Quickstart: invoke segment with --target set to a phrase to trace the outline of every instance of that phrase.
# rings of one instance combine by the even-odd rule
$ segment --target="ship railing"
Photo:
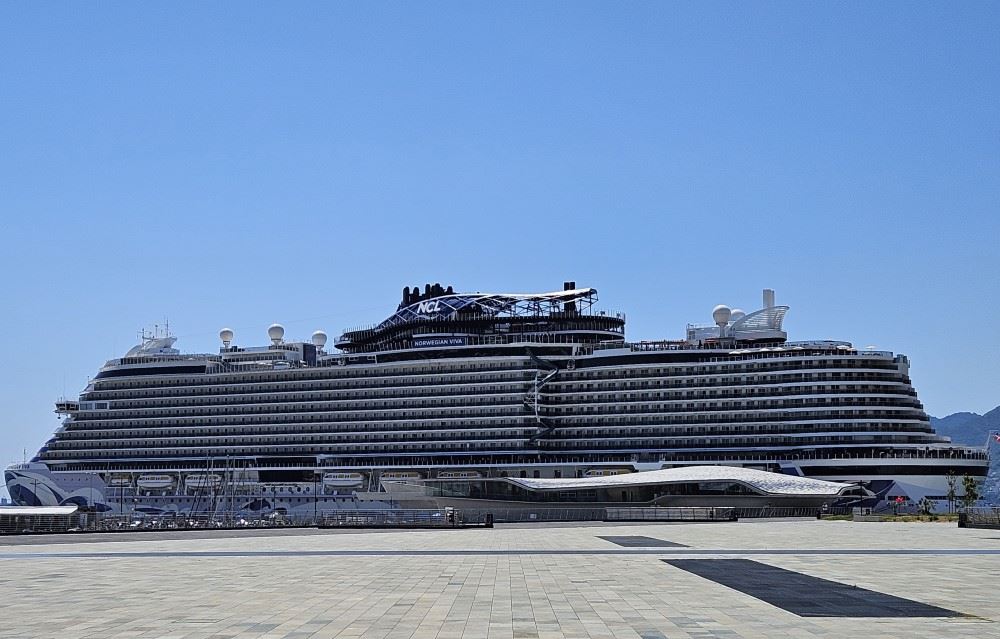
[[[475,346],[492,346],[514,344],[545,344],[578,346],[582,349],[591,349],[591,344],[582,343],[578,333],[562,333],[556,329],[549,333],[509,333],[478,335],[460,335],[463,339],[462,347]],[[325,354],[319,361],[320,366],[337,364],[352,357],[362,357],[366,355],[375,355],[387,351],[407,351],[415,348],[410,343],[400,340],[388,344],[380,343],[361,346],[346,353]],[[603,327],[584,327],[576,330],[599,332],[605,334],[625,335],[622,330]],[[587,350],[581,350],[578,354],[586,354]],[[436,335],[432,331],[426,335]],[[442,332],[442,336],[448,335]],[[613,341],[612,343],[624,343]]]
[[[804,345],[793,342],[771,347],[743,346],[738,345],[733,348],[722,348],[716,344],[694,344],[680,340],[653,340],[655,341],[627,342],[606,341],[593,345],[593,351],[625,349],[636,352],[681,351],[698,351],[743,350],[747,351],[709,360],[707,361],[732,361],[736,358],[749,359],[801,357],[815,355],[861,355],[878,359],[894,358],[892,351],[861,351],[854,349],[844,349],[837,345],[825,346],[816,343]]]
[[[464,313],[458,317],[441,316],[437,317],[422,316],[418,319],[398,318],[395,314],[391,317],[378,323],[364,324],[342,330],[341,338],[349,336],[356,338],[370,336],[383,329],[416,322],[429,324],[438,323],[457,323],[469,321],[502,321],[506,319],[529,318],[550,318],[554,320],[569,319],[604,319],[625,320],[627,315],[623,312],[605,309],[599,310],[589,308],[577,311],[572,315],[565,315],[560,311],[541,310],[537,312],[521,313],[508,313],[504,312],[490,313]]]
[[[195,361],[199,362],[218,358],[218,354],[195,354],[162,355],[137,356],[117,358],[109,360],[105,366],[115,366],[139,364],[162,363],[190,362]]]

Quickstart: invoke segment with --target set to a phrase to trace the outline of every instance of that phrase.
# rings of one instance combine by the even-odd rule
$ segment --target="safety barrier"
[[[487,521],[486,517],[469,520],[462,511],[447,508],[442,510],[386,510],[364,511],[331,511],[323,514],[317,525],[321,528],[455,528],[476,525],[492,525],[492,520]]]
[[[963,528],[973,528],[1000,529],[1000,508],[996,507],[989,508],[967,508],[959,511],[958,527]]]
[[[17,534],[40,533],[67,532],[81,528],[81,517],[80,513],[52,515],[19,514],[15,515],[0,513],[0,534]]]
[[[667,521],[678,522],[689,521],[693,522],[708,521],[735,521],[737,517],[734,508],[728,507],[613,507],[606,509],[605,521]]]

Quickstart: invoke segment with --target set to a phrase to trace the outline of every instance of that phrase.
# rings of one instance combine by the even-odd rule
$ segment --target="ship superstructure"
[[[789,341],[782,324],[789,307],[775,304],[773,291],[765,291],[762,309],[749,313],[718,305],[708,325],[689,325],[683,340],[626,342],[624,314],[597,309],[597,290],[566,282],[561,291],[536,294],[459,293],[436,284],[405,289],[397,311],[377,325],[345,331],[328,352],[326,333],[317,330],[309,341],[286,340],[280,324],[268,328],[269,346],[238,346],[232,330],[223,329],[219,353],[181,354],[169,334],[149,337],[122,357],[108,361],[77,399],[58,404],[64,423],[30,463],[11,466],[4,474],[13,500],[24,505],[73,503],[98,509],[178,512],[211,508],[285,510],[394,505],[386,486],[405,482],[433,484],[503,477],[552,479],[601,476],[694,465],[727,465],[858,484],[872,500],[946,498],[948,473],[985,477],[988,462],[985,450],[957,445],[935,434],[911,384],[906,356],[857,348],[840,341]]]

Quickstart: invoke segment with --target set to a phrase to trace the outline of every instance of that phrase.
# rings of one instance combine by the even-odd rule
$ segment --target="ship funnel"
[[[775,291],[772,289],[763,289],[763,308],[773,308],[775,305]]]

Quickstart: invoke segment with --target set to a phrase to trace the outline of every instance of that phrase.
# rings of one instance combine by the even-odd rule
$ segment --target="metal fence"
[[[81,528],[81,515],[77,513],[62,515],[38,515],[26,514],[12,515],[0,513],[0,534],[16,534],[66,532]]]
[[[519,509],[463,510],[463,516],[470,521],[484,522],[487,516],[492,516],[494,522],[501,523],[545,522],[572,521],[604,521],[606,509],[602,508],[521,508]]]
[[[487,523],[485,517],[480,521],[478,517],[470,521],[462,510],[444,509],[442,510],[415,510],[331,511],[324,513],[317,523],[318,527],[325,528],[439,528],[462,527]]]
[[[127,531],[156,530],[221,529],[247,528],[307,527],[316,525],[316,520],[312,517],[292,517],[275,513],[256,517],[252,517],[237,513],[217,513],[195,513],[136,516],[124,515],[110,515],[90,516],[86,526],[86,530],[116,532]]]
[[[494,523],[637,521],[731,521],[737,519],[815,517],[821,514],[838,515],[851,514],[851,508],[723,507],[659,507],[636,506],[596,508],[549,507],[529,508],[409,510],[395,509],[373,510],[332,510],[300,515],[273,513],[250,516],[245,513],[219,511],[181,514],[111,515],[92,513],[78,514],[71,518],[47,516],[14,517],[0,518],[0,533],[88,531],[113,532],[156,530],[233,529],[304,527],[348,527],[361,528],[390,527],[409,528],[482,526]],[[1000,509],[981,508],[964,511],[961,525],[1000,527]]]
[[[673,522],[694,521],[734,521],[736,517],[735,509],[730,507],[616,507],[606,509],[605,521],[669,521]]]
[[[967,508],[959,511],[958,527],[963,528],[977,528],[1000,529],[1000,508],[996,507],[990,508]]]
[[[810,507],[738,507],[733,509],[737,518],[803,518],[807,517],[814,518],[823,515],[849,515],[853,513],[851,507],[822,508]]]

